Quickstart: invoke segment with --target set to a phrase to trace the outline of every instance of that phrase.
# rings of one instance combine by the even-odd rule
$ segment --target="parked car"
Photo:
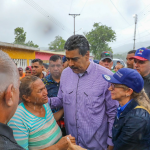
[[[119,62],[126,68],[127,67],[124,61],[120,59],[113,59],[113,65],[111,69],[113,70],[117,63],[118,62]]]

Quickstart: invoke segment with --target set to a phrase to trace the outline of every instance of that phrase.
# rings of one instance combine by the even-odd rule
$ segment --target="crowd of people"
[[[86,38],[81,35],[74,35],[69,37],[64,46],[67,55],[62,58],[58,55],[51,56],[49,60],[49,66],[45,65],[41,59],[33,59],[31,66],[27,66],[24,73],[21,67],[17,68],[15,64],[7,54],[0,50],[0,84],[0,149],[13,150],[86,150],[150,150],[150,75],[150,50],[145,48],[129,51],[126,58],[127,69],[118,61],[116,65],[113,69],[113,54],[108,51],[101,52],[101,60],[89,60],[89,53],[90,47]]]

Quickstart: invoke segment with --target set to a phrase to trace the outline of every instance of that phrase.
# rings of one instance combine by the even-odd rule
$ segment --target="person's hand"
[[[69,137],[67,137],[68,145],[69,146],[67,150],[88,150],[83,148],[82,147],[72,144],[71,139],[70,141]]]
[[[108,149],[106,150],[113,150],[113,147],[115,146],[108,146]]]
[[[70,136],[72,135],[68,135],[66,136],[61,138],[57,144],[56,144],[59,150],[66,150],[68,148],[68,144],[67,137],[68,137],[70,141],[74,144],[76,144],[75,139],[75,137]]]
[[[73,145],[76,145],[75,137],[73,137],[70,135],[66,137],[68,138],[66,139],[70,138],[69,139]],[[68,141],[68,140],[67,139],[67,141]]]
[[[65,136],[66,137],[62,137],[56,144],[57,149],[58,147],[58,150],[66,150],[68,147],[67,137]]]

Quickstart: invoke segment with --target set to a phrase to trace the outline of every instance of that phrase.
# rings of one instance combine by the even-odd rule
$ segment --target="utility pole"
[[[81,15],[79,14],[68,14],[72,16],[73,16],[74,20],[74,36],[75,34],[75,17]]]
[[[135,40],[136,36],[136,30],[137,18],[137,14],[134,15],[135,20],[135,24],[134,37],[133,41],[134,40],[133,50],[135,50],[135,42],[136,38]]]

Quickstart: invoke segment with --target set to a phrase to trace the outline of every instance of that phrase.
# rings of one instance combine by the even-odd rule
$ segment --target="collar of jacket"
[[[146,80],[150,80],[150,72],[147,76],[143,77],[144,81],[146,78]]]
[[[126,107],[122,113],[121,113],[119,118],[123,117],[130,111],[135,108],[138,104],[133,98],[132,100]]]
[[[0,123],[0,135],[4,136],[13,142],[16,143],[15,139],[14,138],[12,129],[8,126],[6,124]]]

